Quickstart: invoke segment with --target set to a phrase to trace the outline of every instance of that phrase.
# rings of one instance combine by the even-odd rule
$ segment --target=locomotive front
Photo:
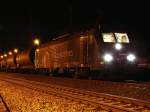
[[[114,65],[112,66],[111,67],[111,68],[115,67],[120,68],[126,68],[124,67],[128,68],[132,66],[135,66],[137,61],[137,58],[135,54],[132,50],[133,50],[131,45],[127,34],[125,33],[102,33],[103,43],[104,41],[102,53],[103,54],[102,59],[103,60],[102,63],[103,65],[104,63],[105,67],[109,67],[110,65]]]

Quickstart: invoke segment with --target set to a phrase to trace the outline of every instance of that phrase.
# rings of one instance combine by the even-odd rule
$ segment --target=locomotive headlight
[[[113,60],[113,56],[110,54],[105,54],[104,57],[103,57],[105,62],[111,62]]]
[[[115,46],[116,51],[117,50],[121,50],[122,49],[122,45],[120,43],[116,43]]]
[[[130,54],[128,55],[127,56],[127,60],[131,62],[135,61],[136,57],[134,54]]]

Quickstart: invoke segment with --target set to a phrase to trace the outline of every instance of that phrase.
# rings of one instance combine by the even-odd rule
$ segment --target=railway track
[[[146,87],[150,88],[150,82],[145,82],[133,81],[126,81],[125,80],[126,84],[135,86],[136,87]]]
[[[10,111],[6,104],[1,95],[0,96],[0,112],[10,112]]]
[[[115,112],[149,112],[150,110],[150,102],[147,102],[139,100],[123,97],[108,94],[104,94],[88,91],[65,87],[56,85],[52,85],[44,83],[33,81],[31,81],[23,79],[13,78],[8,78],[7,76],[7,79],[0,79],[3,81],[15,84],[21,86],[23,86],[29,88],[33,90],[39,91],[44,93],[56,96],[63,98],[72,100],[73,101],[81,102],[85,104],[91,105],[98,108],[108,111]]]
[[[135,80],[126,80],[124,82],[117,82],[116,84],[120,83],[123,86],[126,85],[128,88],[130,86],[134,87],[134,88],[141,88],[141,89],[150,88],[150,82],[135,81]],[[112,83],[111,81],[102,81],[101,79],[99,82],[94,80],[91,80],[92,82],[96,82],[97,84],[101,84],[101,83],[106,84],[106,83]],[[16,75],[20,75],[19,73],[15,73]],[[64,78],[64,79],[68,79],[68,78]],[[115,84],[115,82],[113,82],[113,84]],[[27,80],[30,80],[30,79],[27,79]],[[35,78],[34,76],[33,78]],[[36,79],[35,81],[37,81]],[[85,83],[87,83],[87,81]],[[101,83],[98,83],[101,82]],[[123,85],[123,84],[125,84]],[[22,74],[21,74],[22,75]],[[54,77],[53,77],[54,78]],[[56,77],[55,77],[56,78]],[[57,77],[58,78],[58,77]],[[33,80],[33,79],[32,79]],[[78,80],[78,79],[77,79]],[[89,80],[88,80],[89,81]]]

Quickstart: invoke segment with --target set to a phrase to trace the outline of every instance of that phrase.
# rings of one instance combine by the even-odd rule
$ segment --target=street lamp
[[[18,53],[18,49],[16,47],[14,50],[14,53]]]
[[[34,41],[34,45],[39,46],[40,42],[40,40],[38,39],[34,39],[33,43]]]
[[[5,58],[3,57],[5,56],[1,55],[1,59]]]
[[[7,54],[12,55],[12,52],[11,51]]]
[[[7,54],[4,54],[4,57],[7,57]]]

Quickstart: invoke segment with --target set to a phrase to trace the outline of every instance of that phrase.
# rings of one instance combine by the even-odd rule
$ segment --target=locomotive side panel
[[[54,41],[58,41],[55,44],[51,43],[50,43],[45,46],[40,48],[40,46],[36,52],[36,56],[35,63],[36,68],[57,68],[57,67],[61,68],[68,67],[68,68],[73,67],[89,67],[93,69],[100,67],[100,62],[99,51],[97,43],[95,37],[93,33],[89,32],[88,34],[73,36],[66,39],[60,40],[59,39]]]
[[[83,61],[81,53],[80,37],[78,38],[72,38],[59,42],[59,40],[55,40],[58,41],[56,44],[49,44],[45,47],[41,48],[40,47],[38,51],[36,51],[36,61],[35,59],[36,67],[39,68],[49,68],[66,67],[76,67],[80,66],[80,63],[84,63],[81,61]]]
[[[100,69],[102,67],[101,64],[101,55],[100,57],[101,51],[100,45],[101,46],[100,44],[98,47],[98,41],[97,43],[96,38],[94,34],[89,34],[88,37],[88,59],[89,67],[92,69]]]

